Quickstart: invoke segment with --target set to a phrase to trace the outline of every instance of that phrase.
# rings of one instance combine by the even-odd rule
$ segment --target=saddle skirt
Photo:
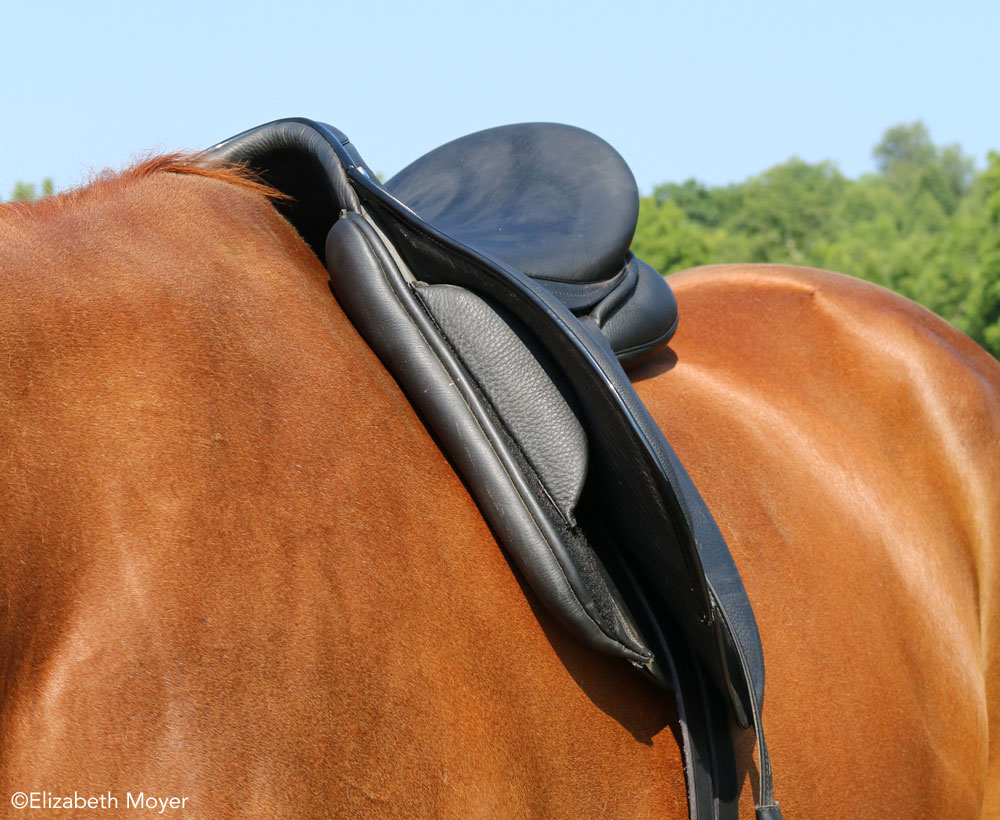
[[[355,326],[413,402],[468,485],[490,526],[547,608],[572,632],[599,650],[623,658],[674,692],[681,712],[691,817],[735,816],[735,788],[720,782],[734,779],[729,724],[756,729],[760,767],[758,818],[779,818],[761,720],[764,684],[763,652],[752,610],[724,539],[686,471],[632,387],[624,369],[665,347],[677,326],[677,305],[664,278],[628,251],[639,211],[636,183],[623,159],[605,142],[580,128],[542,123],[503,126],[460,138],[420,158],[382,185],[343,133],[322,123],[297,118],[271,122],[220,143],[208,152],[213,159],[247,164],[266,181],[294,199],[278,206],[328,267],[334,294]],[[719,731],[728,739],[729,757],[719,755]],[[684,708],[691,692],[704,708]]]

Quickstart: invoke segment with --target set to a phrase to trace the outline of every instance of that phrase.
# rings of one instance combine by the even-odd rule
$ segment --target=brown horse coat
[[[25,816],[9,807],[13,792],[117,796],[118,809],[79,816],[137,816],[125,794],[188,798],[165,817],[686,818],[674,705],[627,666],[586,650],[554,624],[509,566],[464,488],[397,387],[331,299],[323,267],[259,192],[167,161],[78,194],[0,213],[0,815]],[[1000,816],[998,718],[1000,471],[1000,367],[974,344],[922,309],[873,286],[833,274],[792,268],[728,266],[673,277],[683,319],[672,349],[634,374],[637,388],[691,473],[726,535],[756,610],[769,669],[765,716],[785,818],[971,818]],[[743,816],[751,816],[753,776],[744,777]],[[744,770],[753,773],[749,736],[739,749]]]

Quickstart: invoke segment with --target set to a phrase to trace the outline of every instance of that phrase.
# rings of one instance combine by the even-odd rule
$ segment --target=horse
[[[174,155],[152,159],[69,194],[0,207],[0,682],[0,788],[9,817],[22,808],[214,818],[402,817],[687,818],[675,703],[625,663],[582,646],[538,604],[415,410],[331,297],[326,269],[272,203],[274,193],[239,170]],[[727,539],[757,615],[770,677],[764,714],[785,818],[1000,818],[1000,747],[993,731],[1000,707],[1000,543],[1000,365],[973,342],[927,311],[875,285],[824,271],[771,265],[724,265],[670,276],[683,319],[669,348],[631,372],[636,389],[687,467]],[[753,733],[737,742],[741,816],[753,816]]]

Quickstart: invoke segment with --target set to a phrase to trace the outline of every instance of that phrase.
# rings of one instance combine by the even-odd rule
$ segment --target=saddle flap
[[[541,124],[511,126],[459,140],[415,163],[383,188],[341,132],[303,119],[269,124],[222,144],[215,155],[252,164],[269,182],[286,181],[285,192],[309,198],[295,205],[289,216],[316,249],[318,218],[301,210],[320,203],[331,226],[322,250],[339,303],[432,427],[500,539],[554,615],[595,646],[664,678],[605,564],[642,575],[638,586],[650,588],[740,725],[755,725],[761,752],[761,799],[766,808],[770,800],[770,771],[761,723],[764,682],[763,654],[752,609],[724,539],[690,477],[632,387],[620,363],[638,360],[665,345],[676,323],[676,304],[664,279],[627,252],[634,224],[634,183],[614,149],[579,129]],[[578,164],[569,169],[543,146],[555,134],[552,145],[583,146],[575,157],[610,163],[592,191]],[[565,205],[586,191],[602,193],[611,204],[611,227],[599,231],[607,215],[582,196],[578,215]],[[330,178],[302,183],[292,165],[305,153],[308,168]],[[530,374],[531,393],[515,398],[519,373]],[[468,319],[481,312],[487,337],[479,338]],[[552,427],[541,422],[540,410],[552,412]],[[503,148],[496,162],[489,157],[489,145]],[[494,359],[505,354],[512,357],[511,368]]]
[[[421,299],[434,304],[440,316],[454,305],[441,304],[459,293],[479,299],[463,288],[418,283],[379,232],[359,214],[348,214],[333,226],[326,242],[333,289],[342,306],[434,430],[456,468],[468,484],[485,517],[546,608],[570,630],[594,646],[656,674],[652,656],[625,605],[580,528],[571,525],[554,507],[534,468],[466,366]],[[577,473],[587,459],[586,453],[577,452],[557,462]],[[455,343],[468,354],[473,342],[459,339],[464,332],[457,319],[443,322],[456,332]],[[493,380],[489,388],[496,394],[505,385]],[[530,408],[515,405],[515,410],[533,415]],[[531,354],[526,344],[521,359]],[[578,447],[587,443],[576,435]],[[491,309],[480,300],[482,312]]]
[[[651,579],[720,690],[725,693],[741,725],[749,725],[763,686],[763,660],[755,622],[737,571],[719,530],[679,460],[633,389],[601,330],[592,318],[578,319],[533,278],[468,248],[421,219],[377,185],[349,171],[364,212],[376,223],[399,258],[428,283],[459,285],[498,302],[531,329],[559,367],[579,400],[585,429],[599,432],[591,438],[591,462],[609,529],[614,535],[615,546],[629,553]]]

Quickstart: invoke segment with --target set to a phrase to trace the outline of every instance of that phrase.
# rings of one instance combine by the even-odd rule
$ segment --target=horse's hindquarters
[[[721,526],[743,576],[761,628],[768,673],[765,715],[785,817],[978,817],[986,775],[988,694],[995,710],[997,693],[987,691],[982,626],[995,619],[980,596],[996,585],[988,555],[1000,526],[996,504],[999,369],[987,355],[935,317],[897,297],[853,279],[801,269],[730,266],[689,272],[672,278],[683,318],[672,346],[677,362],[663,357],[633,373],[637,390],[680,454]]]

